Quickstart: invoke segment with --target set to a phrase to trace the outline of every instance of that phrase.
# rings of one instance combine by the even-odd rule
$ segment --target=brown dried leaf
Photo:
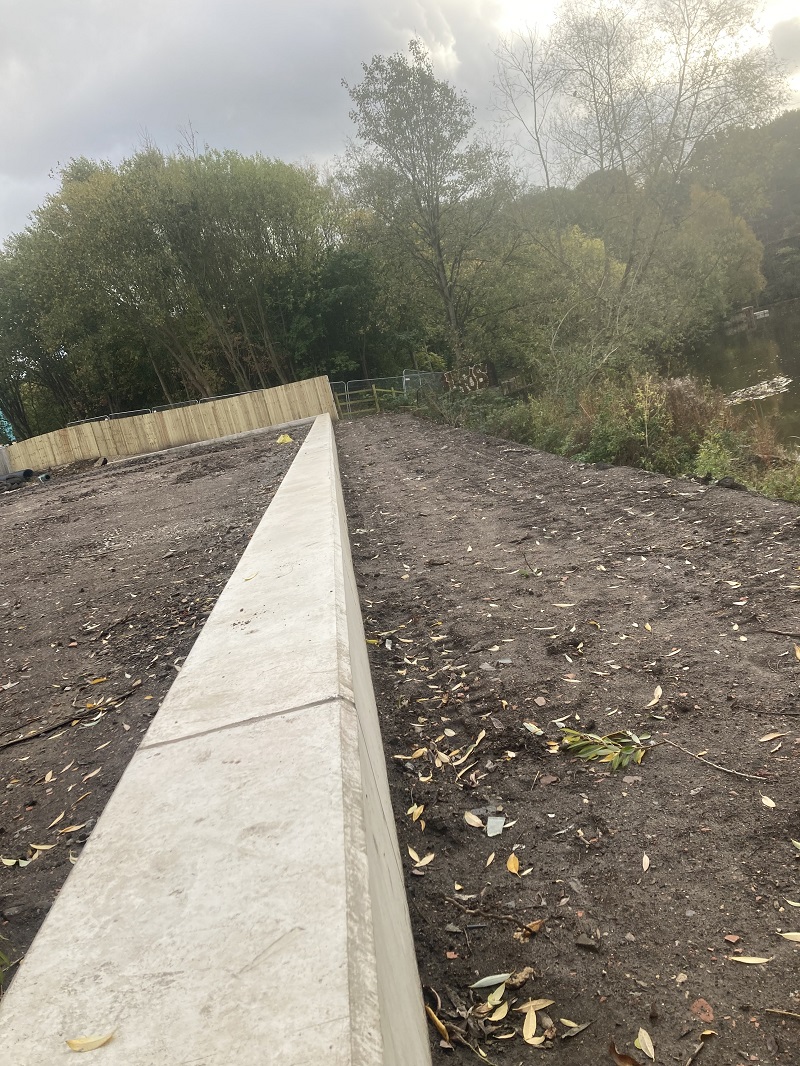
[[[519,860],[516,854],[512,852],[507,859],[506,865],[509,872],[515,875],[519,875]]]
[[[449,1042],[450,1039],[448,1031],[444,1023],[440,1020],[432,1009],[427,1005],[425,1005],[425,1010],[427,1015],[442,1038]]]
[[[643,1066],[639,1061],[624,1053],[619,1052],[613,1042],[609,1046],[609,1053],[613,1059],[617,1066]]]

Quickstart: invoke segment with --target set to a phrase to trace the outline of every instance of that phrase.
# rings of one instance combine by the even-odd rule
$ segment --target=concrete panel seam
[[[148,750],[157,749],[211,735],[236,729],[274,718],[284,717],[331,704],[345,703],[355,708],[353,701],[347,695],[336,695],[319,700],[308,702],[304,704],[270,712],[223,724],[219,726],[151,743],[141,743],[138,750]]]

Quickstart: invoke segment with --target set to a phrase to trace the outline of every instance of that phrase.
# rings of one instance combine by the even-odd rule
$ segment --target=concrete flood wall
[[[330,415],[317,420],[248,546],[0,1006],[0,1061],[15,1066],[49,1066],[72,1056],[64,1040],[115,1031],[112,1041],[93,1054],[107,1066],[227,1066],[233,1063],[296,1066],[427,1066],[430,1055],[375,703],[352,564]]]
[[[37,471],[82,460],[136,455],[236,434],[305,418],[327,412],[336,418],[336,407],[327,377],[322,376],[268,389],[251,392],[174,409],[115,419],[94,421],[71,426],[10,445],[2,450],[6,465],[13,470],[31,468]]]

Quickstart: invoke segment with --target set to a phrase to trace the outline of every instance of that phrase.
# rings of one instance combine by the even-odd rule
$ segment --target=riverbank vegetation
[[[669,373],[690,371],[684,353],[745,303],[800,295],[800,113],[781,113],[785,82],[771,52],[751,33],[751,0],[641,0],[632,7],[596,0],[568,2],[547,34],[521,33],[497,44],[496,98],[501,124],[491,131],[479,126],[470,101],[436,73],[423,44],[365,63],[360,81],[342,87],[351,98],[354,138],[332,172],[188,144],[171,154],[148,144],[118,165],[76,158],[60,170],[60,185],[0,254],[0,406],[19,439],[72,420],[275,384],[323,372],[338,380],[491,361],[501,378],[523,377],[531,398],[496,417],[557,448],[620,457],[670,470],[696,462],[675,434],[678,387],[660,379]],[[622,430],[636,418],[636,395],[660,396],[646,422],[644,453]],[[725,441],[738,441],[741,430],[719,423]]]

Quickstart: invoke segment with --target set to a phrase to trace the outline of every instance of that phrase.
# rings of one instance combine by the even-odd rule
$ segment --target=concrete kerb
[[[98,1052],[106,1066],[223,1066],[236,1062],[293,1066],[426,1066],[431,1060],[372,685],[351,559],[330,415],[321,415],[312,428],[51,911],[0,1007],[1,1059],[16,1066],[50,1066],[70,1054],[65,1039],[114,1031],[113,1039]]]

